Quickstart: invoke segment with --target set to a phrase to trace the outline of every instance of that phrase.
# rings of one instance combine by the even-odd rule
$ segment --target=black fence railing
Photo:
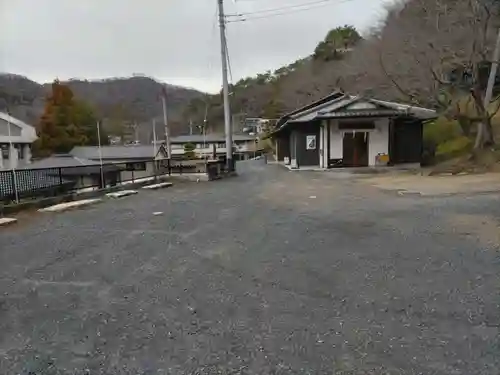
[[[206,162],[199,160],[166,160],[137,160],[117,163],[110,163],[86,165],[79,166],[6,170],[0,171],[0,202],[6,204],[25,200],[56,196],[66,194],[83,192],[121,185],[139,182],[146,182],[164,176],[179,175],[193,173],[208,173],[208,168]],[[223,163],[219,161],[215,163]]]

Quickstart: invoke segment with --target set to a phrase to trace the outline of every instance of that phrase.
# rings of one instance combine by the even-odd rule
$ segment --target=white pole
[[[12,138],[11,135],[11,130],[10,115],[11,114],[7,113],[7,125],[8,129],[9,147],[9,162],[11,165],[12,172],[13,176],[13,188],[15,196],[15,199],[16,203],[20,203],[19,202],[17,183],[17,178],[15,168],[15,166],[13,165],[11,152],[13,148]]]
[[[171,159],[171,153],[170,138],[168,122],[167,107],[167,96],[166,89],[167,88],[163,87],[161,99],[162,99],[163,114],[165,130],[165,144],[167,151],[168,159]]]
[[[206,149],[206,130],[207,126],[208,108],[208,104],[209,103],[205,102],[205,113],[203,122],[203,126],[202,130],[203,134],[203,150],[205,162],[207,161],[208,155]]]
[[[231,171],[233,169],[232,156],[232,139],[231,118],[229,98],[228,66],[227,53],[226,28],[226,22],[225,18],[223,0],[218,0],[219,18],[221,53],[223,88],[224,110],[225,134],[227,169]]]
[[[98,144],[99,155],[100,163],[100,167],[101,183],[101,187],[104,188],[104,177],[103,168],[102,151],[101,147],[100,128],[100,123],[98,120],[97,124],[97,128]]]
[[[206,125],[207,121],[205,117],[204,121],[203,130],[203,149],[205,161],[207,160],[208,154],[207,156],[206,145]]]
[[[157,174],[157,166],[156,157],[157,153],[156,144],[156,119],[153,119],[152,123],[153,129],[153,165],[155,177],[155,181],[156,180]]]
[[[156,145],[156,119],[153,119],[153,125],[152,123],[153,129],[153,158],[155,159],[157,154]]]

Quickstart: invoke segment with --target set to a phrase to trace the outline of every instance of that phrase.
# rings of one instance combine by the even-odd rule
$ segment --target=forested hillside
[[[141,76],[135,76],[126,78],[115,78],[104,80],[91,81],[83,80],[72,80],[61,83],[69,87],[77,99],[84,101],[92,107],[98,117],[102,119],[111,132],[122,132],[124,124],[138,123],[140,128],[144,128],[144,133],[151,133],[151,119],[156,118],[162,121],[162,109],[159,97],[163,84],[152,78]],[[5,110],[8,106],[11,112],[17,117],[32,124],[37,124],[44,109],[45,99],[51,92],[51,84],[42,85],[32,81],[28,78],[12,74],[0,74],[0,110]],[[171,85],[167,85],[168,105],[169,114],[174,130],[180,131],[183,110],[191,100],[203,96],[200,92],[195,90]]]

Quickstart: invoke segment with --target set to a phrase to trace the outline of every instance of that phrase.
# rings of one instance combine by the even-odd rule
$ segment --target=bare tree
[[[386,23],[378,36],[371,41],[378,53],[378,67],[387,80],[391,82],[401,96],[418,105],[431,105],[463,123],[475,124],[484,129],[479,136],[478,149],[488,146],[494,143],[491,120],[496,111],[490,111],[483,101],[485,85],[485,75],[495,42],[497,23],[495,2],[484,0],[413,0],[389,11]],[[474,104],[472,112],[468,106],[460,106],[458,102],[469,95]]]

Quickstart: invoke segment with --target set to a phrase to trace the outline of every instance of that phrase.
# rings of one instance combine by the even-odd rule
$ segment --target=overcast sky
[[[96,79],[120,76],[129,76],[135,73],[145,74],[167,82],[213,92],[220,89],[220,51],[218,30],[216,26],[216,0],[0,0],[0,71],[24,75],[39,82],[52,81],[56,76],[60,79],[77,78]],[[367,30],[384,16],[384,4],[389,0],[235,0],[225,0],[227,14],[248,13],[246,22],[228,23],[228,44],[234,82],[241,77],[276,68],[310,54],[329,29],[351,23],[361,31]]]

